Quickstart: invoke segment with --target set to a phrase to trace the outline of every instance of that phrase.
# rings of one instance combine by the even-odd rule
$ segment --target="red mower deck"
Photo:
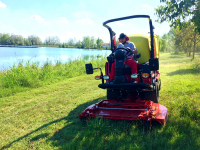
[[[101,118],[109,119],[128,120],[143,120],[143,121],[147,120],[151,122],[152,121],[156,121],[165,126],[168,116],[167,108],[166,107],[162,105],[157,103],[153,103],[152,101],[146,101],[136,100],[134,103],[129,100],[125,100],[122,102],[116,102],[116,100],[103,100],[98,103],[91,105],[84,110],[79,116],[80,119],[87,119],[96,117]]]

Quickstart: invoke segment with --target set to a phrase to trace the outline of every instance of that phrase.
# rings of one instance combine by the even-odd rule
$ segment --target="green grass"
[[[83,58],[85,59],[79,59],[72,61],[67,62],[69,63],[64,64],[63,65],[61,61],[57,60],[55,65],[52,64],[52,62],[48,61],[42,66],[44,67],[39,67],[39,62],[35,62],[31,63],[29,60],[25,65],[23,65],[23,61],[19,61],[19,63],[17,66],[15,65],[8,70],[1,72],[0,73],[0,98],[12,95],[16,93],[29,90],[33,88],[37,88],[46,85],[54,83],[67,78],[69,78],[85,74],[85,63],[90,62],[97,66],[102,67],[106,66],[105,65],[106,57],[104,56],[98,56],[90,58],[87,56]]]
[[[160,104],[165,105],[168,109],[169,113],[169,117],[165,126],[154,124],[153,130],[149,132],[144,132],[142,123],[140,122],[105,120],[99,120],[95,119],[85,125],[81,123],[78,117],[78,113],[82,111],[88,106],[101,100],[106,98],[106,91],[98,88],[97,86],[101,81],[94,81],[94,76],[100,72],[95,72],[94,75],[82,75],[75,77],[59,80],[50,84],[45,84],[37,88],[31,88],[27,91],[14,93],[14,95],[1,98],[0,109],[0,149],[77,149],[96,149],[100,150],[107,149],[150,149],[166,150],[183,149],[200,150],[200,105],[200,59],[199,57],[191,61],[191,58],[186,57],[182,54],[178,55],[168,54],[162,54],[160,58],[160,67],[162,83],[162,88],[160,92]]]

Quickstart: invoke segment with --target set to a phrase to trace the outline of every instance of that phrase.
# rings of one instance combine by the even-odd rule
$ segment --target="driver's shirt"
[[[137,74],[137,64],[134,59],[127,59],[126,64],[127,65],[131,68],[131,73],[133,74]],[[115,61],[114,63],[113,61],[110,74],[110,80],[114,80],[114,78],[116,75]],[[130,76],[132,75],[125,75],[127,79],[127,82],[132,82],[133,80]]]
[[[132,49],[136,48],[134,44],[135,43],[129,42],[125,45],[123,46],[126,48],[130,47],[128,48]]]
[[[125,48],[129,48],[128,47],[133,50],[135,48],[136,48],[134,44],[135,43],[129,42],[125,45],[124,46]],[[126,58],[131,58],[132,59],[134,55],[130,55]]]

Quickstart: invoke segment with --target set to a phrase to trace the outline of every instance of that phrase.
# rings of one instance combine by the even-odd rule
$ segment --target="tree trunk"
[[[175,54],[178,54],[179,51],[177,47],[175,50]]]
[[[187,49],[184,49],[185,55],[187,53]]]
[[[196,40],[194,40],[194,44],[193,53],[193,60],[194,58],[196,45]]]

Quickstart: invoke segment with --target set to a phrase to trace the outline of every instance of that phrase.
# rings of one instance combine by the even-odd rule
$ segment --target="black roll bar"
[[[114,49],[113,35],[114,37],[116,34],[116,33],[112,31],[111,27],[110,27],[107,25],[105,24],[109,24],[107,23],[123,20],[137,18],[148,18],[149,20],[150,31],[151,43],[151,58],[154,58],[154,34],[153,29],[152,20],[151,20],[149,15],[132,15],[134,16],[130,16],[119,18],[108,20],[103,23],[103,26],[107,28],[109,31],[110,34],[111,48],[112,53]]]

